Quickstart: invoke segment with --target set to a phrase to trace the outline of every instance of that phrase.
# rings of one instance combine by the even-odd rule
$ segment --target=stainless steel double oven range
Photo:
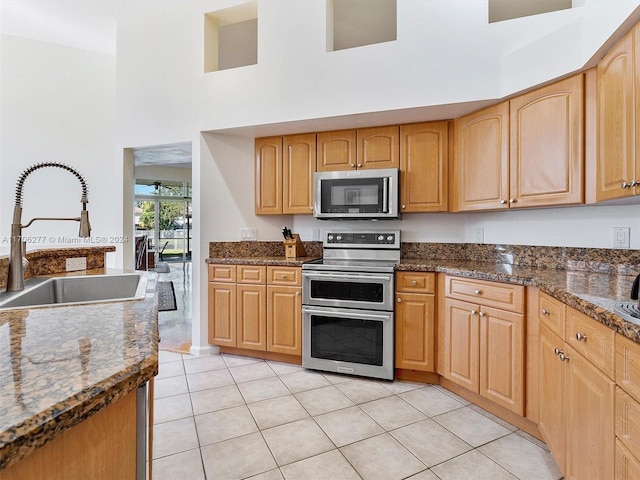
[[[394,377],[394,268],[400,258],[400,230],[370,231],[346,231],[330,230],[325,232],[323,243],[324,258],[302,265],[302,292],[303,296],[302,327],[303,344],[302,348],[303,366],[306,368],[392,380]]]

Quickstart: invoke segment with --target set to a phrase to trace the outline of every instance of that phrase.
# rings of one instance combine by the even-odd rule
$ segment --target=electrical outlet
[[[474,242],[478,244],[480,244],[484,243],[484,228],[474,228]]]
[[[67,272],[71,271],[86,270],[86,257],[77,257],[75,258],[66,258],[66,270]]]
[[[253,228],[241,228],[240,231],[240,236],[241,240],[246,241],[253,241],[257,240],[257,229]]]
[[[614,237],[613,244],[614,248],[630,248],[630,227],[613,227]]]

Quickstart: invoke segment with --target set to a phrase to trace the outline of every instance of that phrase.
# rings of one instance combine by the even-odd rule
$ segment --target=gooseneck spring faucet
[[[25,257],[26,251],[26,243],[22,239],[22,229],[29,227],[35,220],[51,220],[80,221],[79,237],[89,237],[91,229],[89,221],[87,206],[88,201],[86,181],[80,173],[73,168],[65,164],[54,162],[43,162],[31,166],[22,172],[17,181],[14,211],[11,232],[10,253],[7,284],[7,291],[19,291],[24,289],[24,271],[28,263]],[[23,187],[27,177],[35,171],[47,167],[59,168],[71,172],[80,181],[82,189],[82,195],[81,199],[82,209],[80,216],[74,218],[38,217],[34,218],[25,225],[21,224]]]

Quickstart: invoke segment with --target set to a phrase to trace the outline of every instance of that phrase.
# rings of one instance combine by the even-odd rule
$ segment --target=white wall
[[[118,254],[108,254],[107,259],[109,266],[115,266],[121,253],[121,245],[97,237],[115,237],[121,234],[120,206],[122,202],[122,160],[115,157],[115,55],[16,36],[3,34],[1,38],[0,81],[2,88],[0,94],[2,109],[0,160],[0,179],[2,198],[0,209],[0,254],[7,254],[14,201],[15,184],[21,172],[33,164],[48,161],[67,163],[79,171],[86,179],[89,189],[89,209],[93,240],[99,244],[117,244]],[[48,168],[31,173],[24,184],[23,209],[23,224],[34,217],[77,217],[81,210],[81,185],[73,175],[60,169]],[[78,222],[35,222],[22,233],[31,240],[28,249],[59,247],[69,244],[58,237],[78,237]]]

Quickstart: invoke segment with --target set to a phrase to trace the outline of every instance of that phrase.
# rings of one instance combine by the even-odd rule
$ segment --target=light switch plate
[[[86,270],[86,257],[78,257],[74,258],[66,258],[66,270],[67,272],[71,271]]]
[[[241,240],[246,241],[256,241],[257,239],[257,229],[255,228],[241,228],[240,230],[240,234]]]

